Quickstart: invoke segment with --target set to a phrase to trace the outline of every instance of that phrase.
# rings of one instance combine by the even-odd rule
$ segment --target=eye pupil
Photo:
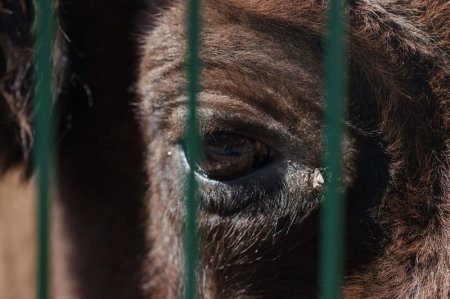
[[[221,180],[231,179],[239,177],[249,173],[263,166],[269,161],[272,156],[272,151],[266,145],[259,141],[249,138],[243,137],[239,135],[226,133],[215,133],[207,136],[203,139],[201,147],[201,158],[198,164],[198,171],[202,174],[210,178]]]

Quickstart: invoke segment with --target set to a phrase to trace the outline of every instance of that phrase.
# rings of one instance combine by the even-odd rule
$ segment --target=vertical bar
[[[331,0],[328,13],[327,30],[327,37],[325,47],[325,98],[327,106],[326,115],[326,146],[325,163],[329,173],[329,177],[326,188],[326,198],[324,206],[322,207],[321,224],[322,233],[321,238],[321,298],[328,299],[340,298],[343,270],[344,228],[344,204],[341,184],[342,158],[341,142],[343,131],[343,124],[342,120],[344,115],[345,79],[346,62],[344,37],[345,33],[345,27],[343,15],[343,0]]]
[[[51,90],[52,78],[52,64],[51,53],[53,42],[53,33],[54,25],[52,13],[52,0],[39,0],[36,7],[37,25],[36,48],[37,53],[36,60],[36,69],[35,78],[36,82],[35,91],[35,102],[36,118],[35,122],[36,136],[36,141],[34,151],[34,157],[37,173],[38,195],[37,235],[38,239],[37,268],[37,299],[45,299],[49,298],[49,236],[49,169],[52,131],[51,122],[51,106],[52,94]]]
[[[196,271],[199,258],[199,238],[196,217],[197,219],[198,204],[196,196],[197,190],[197,186],[195,178],[195,166],[199,158],[199,137],[196,108],[197,104],[197,94],[199,90],[200,62],[199,53],[200,41],[199,43],[200,31],[200,0],[189,0],[188,5],[188,50],[187,67],[188,109],[188,120],[186,136],[186,142],[187,150],[190,154],[188,159],[190,167],[187,180],[186,219],[184,236],[185,264],[184,299],[196,299],[197,289]]]

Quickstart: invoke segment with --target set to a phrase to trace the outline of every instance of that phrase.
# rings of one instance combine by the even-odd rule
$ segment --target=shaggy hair
[[[22,160],[27,160],[30,147],[32,133],[31,124],[31,113],[30,100],[32,93],[32,78],[33,64],[32,59],[33,55],[32,24],[34,17],[34,8],[31,1],[20,0],[22,1],[4,1],[0,2],[0,118],[1,122],[0,139],[0,173],[6,169],[18,163]]]
[[[70,250],[59,257],[69,261],[63,276],[71,285],[58,289],[57,295],[88,298],[177,298],[182,290],[183,262],[181,229],[184,212],[184,178],[188,169],[182,144],[186,118],[185,77],[184,71],[186,47],[185,23],[186,1],[154,1],[149,5],[86,1],[59,1],[60,29],[58,48],[62,48],[60,91],[56,108],[59,112],[59,206],[62,231],[59,236]],[[201,58],[203,63],[202,90],[199,96],[200,134],[205,135],[221,132],[242,134],[262,141],[280,154],[276,160],[249,176],[231,181],[212,180],[197,174],[201,207],[199,218],[202,256],[199,271],[199,296],[210,298],[315,298],[318,292],[318,214],[324,190],[310,179],[321,166],[323,151],[323,114],[322,67],[327,1],[297,0],[205,0],[202,11],[203,21]],[[348,81],[346,130],[343,145],[344,182],[346,197],[346,252],[343,298],[448,298],[450,294],[450,195],[450,26],[450,5],[449,1],[357,0],[346,2],[348,54]],[[13,52],[11,48],[25,49],[10,32],[1,31],[1,78],[0,116],[5,130],[0,130],[0,146],[3,168],[19,161],[19,147],[25,154],[31,139],[29,99],[30,93],[29,64],[16,64],[13,53],[30,62],[29,52]],[[21,6],[14,9],[28,17],[18,21],[29,35],[32,13]],[[1,23],[10,20],[2,15],[11,8],[0,3]]]
[[[244,181],[228,183],[199,180],[202,208],[200,224],[203,256],[201,293],[208,298],[282,298],[315,296],[317,289],[317,227],[315,218],[321,197],[301,174],[302,169],[320,168],[321,122],[324,107],[321,94],[321,66],[326,4],[320,1],[212,1],[204,1],[204,25],[201,57],[204,65],[199,115],[201,134],[216,132],[238,132],[264,139],[287,156],[289,163],[273,168],[251,180],[251,186]],[[347,134],[344,145],[345,182],[347,193],[347,248],[344,298],[447,298],[450,294],[450,255],[448,251],[449,179],[449,30],[450,4],[443,1],[352,1],[347,4],[349,55],[348,62],[349,78]],[[147,267],[149,293],[158,298],[178,296],[181,277],[180,224],[182,209],[184,167],[175,153],[181,152],[177,145],[182,138],[185,118],[184,103],[185,4],[173,0],[162,13],[142,47],[143,57],[140,70],[141,117],[149,144],[147,159],[150,184],[149,201],[149,241],[152,246]]]

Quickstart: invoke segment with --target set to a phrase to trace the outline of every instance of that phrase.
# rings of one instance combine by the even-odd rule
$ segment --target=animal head
[[[57,114],[57,187],[53,225],[53,293],[62,298],[179,298],[183,289],[184,258],[182,249],[186,175],[193,166],[198,187],[200,250],[198,294],[204,298],[314,298],[318,296],[319,217],[329,173],[324,167],[324,114],[326,107],[323,88],[327,1],[235,0],[203,0],[201,12],[202,22],[200,55],[202,67],[198,107],[201,159],[195,164],[190,164],[184,136],[187,118],[186,75],[186,1],[113,1],[56,1],[59,22],[56,47],[57,76],[55,110]],[[347,55],[345,76],[347,80],[345,130],[342,142],[343,175],[342,180],[346,221],[343,298],[446,298],[450,295],[449,212],[449,130],[450,118],[449,29],[450,7],[447,1],[360,1],[346,1],[345,10]],[[33,139],[30,77],[33,11],[30,1],[21,2],[23,7],[8,1],[0,4],[0,59],[0,121],[6,120],[0,130],[1,170],[25,160]],[[12,33],[20,31],[23,42]]]
[[[317,292],[318,210],[323,198],[322,178],[327,176],[322,170],[324,113],[323,86],[323,48],[327,4],[314,1],[204,1],[200,54],[203,66],[198,104],[202,157],[197,166],[187,164],[188,153],[183,143],[187,119],[187,104],[185,71],[186,57],[186,4],[175,0],[162,10],[153,27],[146,33],[141,50],[140,76],[138,86],[141,127],[147,140],[148,216],[150,253],[148,259],[146,288],[157,297],[175,297],[180,294],[183,269],[182,238],[181,227],[184,219],[185,179],[190,166],[195,168],[200,204],[199,221],[202,259],[199,269],[200,293],[207,298],[238,298],[311,297]],[[410,296],[421,284],[420,295],[447,294],[448,275],[434,267],[448,267],[448,256],[433,250],[445,237],[436,225],[444,220],[433,207],[445,191],[444,176],[430,173],[429,167],[438,169],[437,148],[443,149],[446,142],[443,113],[436,105],[446,101],[439,95],[443,82],[438,79],[449,75],[438,63],[448,64],[444,48],[429,39],[429,33],[420,27],[420,20],[427,19],[427,13],[417,11],[418,6],[398,7],[392,3],[358,1],[345,7],[348,26],[348,81],[346,131],[342,145],[344,166],[343,183],[346,195],[347,216],[345,295],[352,297]],[[410,246],[422,246],[423,251],[411,251]],[[424,229],[431,234],[421,238]],[[444,287],[431,290],[436,283]],[[412,217],[420,222],[412,226]],[[434,272],[433,280],[425,277]],[[438,156],[445,157],[444,150]]]

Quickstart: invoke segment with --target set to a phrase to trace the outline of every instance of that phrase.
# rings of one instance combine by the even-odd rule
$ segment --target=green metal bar
[[[329,5],[327,28],[327,37],[325,47],[325,96],[327,108],[326,113],[326,147],[325,162],[328,172],[328,181],[326,187],[326,200],[322,208],[321,223],[321,270],[321,299],[333,299],[341,297],[341,290],[343,270],[344,230],[344,206],[341,181],[342,161],[342,154],[341,143],[343,132],[343,122],[344,110],[346,58],[345,53],[345,27],[343,15],[343,0],[330,0]]]
[[[49,167],[50,161],[52,131],[51,120],[51,107],[52,93],[51,89],[52,81],[52,50],[54,30],[54,24],[52,12],[52,0],[39,0],[36,7],[37,25],[36,48],[37,52],[36,61],[36,71],[35,75],[36,83],[35,90],[36,128],[34,155],[35,164],[37,171],[38,197],[38,215],[37,234],[38,238],[37,285],[37,299],[45,299],[49,298],[49,181],[50,171]]]
[[[188,159],[191,166],[189,171],[187,180],[186,219],[184,235],[185,265],[184,299],[192,299],[196,298],[197,292],[197,286],[196,271],[199,258],[199,235],[197,225],[198,201],[196,197],[197,190],[197,186],[195,178],[195,166],[199,158],[199,143],[200,139],[198,131],[198,125],[196,108],[197,106],[197,94],[199,90],[199,79],[201,70],[199,53],[200,41],[200,0],[190,0],[188,4],[188,55],[187,68],[188,108],[189,114],[186,135],[186,142],[187,150],[190,154]]]

